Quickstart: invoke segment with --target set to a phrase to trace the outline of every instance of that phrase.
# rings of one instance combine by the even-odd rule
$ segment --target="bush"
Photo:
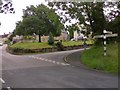
[[[57,42],[56,45],[58,49],[58,51],[64,51],[64,45],[63,47],[62,42]]]
[[[54,43],[54,38],[51,32],[50,31],[48,43],[49,45],[53,45]]]

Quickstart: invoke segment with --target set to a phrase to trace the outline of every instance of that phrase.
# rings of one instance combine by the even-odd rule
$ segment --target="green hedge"
[[[62,48],[58,45],[57,47],[55,46],[51,48],[50,47],[48,48],[34,49],[26,49],[18,47],[14,47],[8,46],[7,48],[8,52],[12,53],[13,54],[18,54],[31,53],[43,53],[50,52],[63,51],[71,50],[83,48],[85,46],[81,45],[67,46],[62,46]],[[88,46],[92,46],[90,45],[92,44],[88,45]],[[61,45],[61,44],[60,43],[60,45]]]

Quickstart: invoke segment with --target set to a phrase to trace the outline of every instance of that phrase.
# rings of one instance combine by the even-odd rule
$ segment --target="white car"
[[[0,46],[3,46],[3,42],[1,40],[0,42]]]

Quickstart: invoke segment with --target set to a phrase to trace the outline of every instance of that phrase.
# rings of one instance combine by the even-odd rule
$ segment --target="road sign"
[[[108,37],[117,37],[119,35],[117,34],[105,34],[107,38]],[[103,35],[97,35],[92,38],[103,38],[105,36]]]
[[[112,34],[112,32],[110,31],[103,30],[103,35],[97,35],[92,38],[103,38],[104,40],[103,45],[104,43],[104,56],[108,55],[107,54],[107,49],[106,45],[107,43],[106,39],[109,37],[117,37],[119,35],[117,34]]]

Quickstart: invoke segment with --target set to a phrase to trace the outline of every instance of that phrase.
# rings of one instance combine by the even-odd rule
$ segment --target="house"
[[[74,35],[72,40],[71,38],[71,40],[79,41],[77,40],[83,40],[85,36],[82,32],[81,34],[82,31],[86,31],[85,27],[82,23],[81,25],[77,24],[76,26],[78,27],[78,30],[74,31]]]
[[[68,40],[69,36],[67,31],[62,31],[60,35],[61,36],[54,37],[55,42],[56,41],[60,41],[60,40],[64,41]],[[45,35],[41,36],[41,42],[48,42],[49,36],[43,36]],[[39,41],[39,37],[40,36],[36,35],[36,40]]]
[[[3,43],[8,40],[8,38],[11,33],[7,34],[4,33],[4,35],[0,35],[0,41],[4,42]]]
[[[69,39],[69,37],[68,32],[64,30],[65,31],[62,31],[60,36],[60,40],[65,41]]]
[[[73,40],[78,41],[79,40],[83,40],[84,34],[83,34],[79,31],[78,33],[77,29],[75,32],[74,30],[74,36]]]

